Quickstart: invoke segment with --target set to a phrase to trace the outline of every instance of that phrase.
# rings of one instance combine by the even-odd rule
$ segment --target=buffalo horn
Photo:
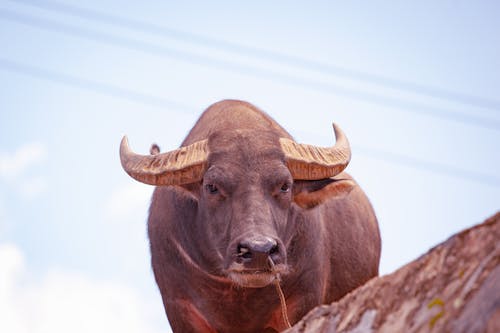
[[[208,154],[208,147],[207,140],[199,141],[192,144],[169,152],[161,153],[154,155],[140,155],[133,152],[129,146],[127,137],[125,135],[121,141],[120,150],[120,158],[123,169],[133,178],[141,182],[152,185],[181,185],[196,182],[201,180],[206,167]]]
[[[294,179],[301,180],[315,180],[329,178],[338,174],[344,170],[350,161],[351,152],[348,140],[342,130],[334,123],[333,127],[337,141],[333,147],[318,147],[310,145],[297,143],[289,139],[284,138],[280,138],[281,147],[285,155],[287,165]]]

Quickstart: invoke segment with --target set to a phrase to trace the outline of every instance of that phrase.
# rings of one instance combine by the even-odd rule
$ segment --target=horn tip
[[[119,152],[120,154],[120,159],[123,167],[125,167],[125,162],[127,158],[126,156],[128,155],[130,149],[129,146],[128,139],[126,135],[124,135],[121,141],[120,146]]]
[[[342,137],[343,132],[338,124],[334,122],[332,122],[332,125],[336,139],[338,139],[341,135]]]
[[[124,135],[121,140],[120,144],[120,148],[121,150],[129,147],[129,143],[127,135]]]

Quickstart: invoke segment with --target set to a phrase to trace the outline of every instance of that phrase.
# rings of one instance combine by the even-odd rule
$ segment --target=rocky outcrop
[[[347,295],[338,302],[328,305],[320,306],[314,309],[286,333],[348,332],[352,333],[369,332],[500,332],[500,212],[483,223],[462,231],[431,250],[426,254],[391,274],[373,279],[366,284]]]

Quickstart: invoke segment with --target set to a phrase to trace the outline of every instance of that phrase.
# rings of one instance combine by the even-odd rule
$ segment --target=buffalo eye
[[[289,184],[285,183],[281,186],[280,191],[282,193],[288,193],[290,191],[290,187]]]
[[[208,184],[205,186],[207,190],[210,194],[217,194],[219,191],[216,185],[212,184]]]

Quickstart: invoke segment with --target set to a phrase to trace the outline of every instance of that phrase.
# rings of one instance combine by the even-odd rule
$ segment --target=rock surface
[[[389,275],[376,278],[342,298],[339,302],[315,308],[286,333],[350,332],[348,333],[374,332],[500,332],[500,212],[483,223],[458,233],[443,243],[433,248],[426,254]]]

